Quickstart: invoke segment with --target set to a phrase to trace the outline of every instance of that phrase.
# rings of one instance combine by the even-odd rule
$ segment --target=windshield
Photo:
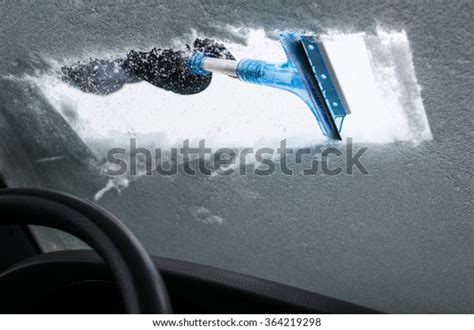
[[[472,154],[472,116],[469,106],[471,91],[464,83],[473,69],[467,50],[469,16],[463,15],[471,4],[446,5],[442,3],[358,2],[335,1],[323,4],[306,1],[298,3],[244,4],[237,6],[219,4],[139,3],[92,3],[86,2],[2,3],[0,103],[0,171],[9,187],[37,187],[67,192],[102,205],[127,224],[151,254],[200,263],[269,279],[388,312],[403,313],[474,312],[473,255],[474,250]],[[332,141],[323,135],[307,103],[288,91],[245,83],[234,78],[215,74],[206,90],[190,95],[182,95],[142,80],[131,81],[103,93],[90,93],[64,80],[64,68],[98,59],[115,63],[133,50],[147,52],[154,48],[186,49],[197,38],[210,38],[221,44],[237,59],[250,58],[283,64],[287,59],[278,39],[278,31],[290,29],[309,31],[322,39],[351,109],[343,124],[343,141]],[[34,228],[44,250],[82,248],[84,244],[62,233],[42,228]],[[455,16],[457,24],[441,24]]]

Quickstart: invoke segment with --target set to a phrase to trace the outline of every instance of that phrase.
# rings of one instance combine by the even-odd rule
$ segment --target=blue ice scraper
[[[288,59],[286,63],[276,64],[260,60],[248,59],[243,59],[238,62],[208,57],[203,53],[195,53],[189,58],[188,65],[191,71],[196,74],[208,74],[212,72],[222,73],[250,83],[275,87],[289,91],[299,96],[309,107],[316,118],[322,133],[327,137],[338,140],[342,139],[340,134],[344,118],[350,112],[343,94],[323,44],[317,37],[293,32],[281,32],[280,40]]]

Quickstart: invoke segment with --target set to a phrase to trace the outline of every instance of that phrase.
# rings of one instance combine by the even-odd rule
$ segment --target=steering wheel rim
[[[111,213],[99,206],[64,193],[28,188],[8,188],[0,191],[0,225],[13,225],[17,224],[46,226],[64,231],[77,237],[85,242],[97,252],[109,266],[118,283],[125,305],[127,313],[143,313],[147,314],[166,313],[171,313],[171,306],[165,284],[144,247],[127,227]]]

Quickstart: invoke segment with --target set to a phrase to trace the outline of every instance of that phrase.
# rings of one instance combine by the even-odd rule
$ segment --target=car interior
[[[149,255],[141,243],[119,219],[98,205],[64,193],[28,188],[8,188],[5,182],[0,180],[0,191],[0,291],[0,313],[221,313],[377,313],[378,311],[316,293],[247,275],[194,263]],[[77,237],[89,245],[93,250],[71,250],[43,252],[29,225],[44,226],[61,230]]]

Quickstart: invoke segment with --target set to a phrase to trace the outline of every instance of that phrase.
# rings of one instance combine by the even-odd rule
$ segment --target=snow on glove
[[[159,49],[155,48],[148,52],[141,52],[131,51],[122,65],[122,68],[130,75],[136,76],[158,87],[180,94],[186,95],[199,93],[208,87],[212,78],[212,74],[206,75],[197,75],[190,72],[187,65],[188,56],[192,50],[206,53],[209,57],[223,58],[231,60],[235,59],[225,46],[210,39],[196,39],[193,44],[193,50],[187,45],[188,51],[176,51],[169,49]]]

